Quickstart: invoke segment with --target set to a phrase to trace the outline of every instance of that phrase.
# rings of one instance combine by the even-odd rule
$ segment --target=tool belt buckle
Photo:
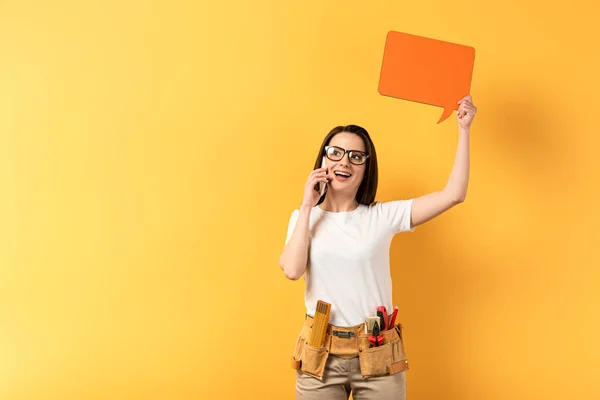
[[[350,338],[355,336],[355,333],[352,331],[343,331],[333,330],[332,334],[335,336],[342,338]]]

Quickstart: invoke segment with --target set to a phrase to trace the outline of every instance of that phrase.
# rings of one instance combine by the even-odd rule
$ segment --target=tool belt
[[[365,324],[349,327],[339,327],[329,324],[323,346],[318,348],[309,345],[309,340],[314,319],[308,314],[297,340],[291,360],[292,368],[322,381],[327,360],[330,355],[345,358],[352,358],[359,357],[360,363],[361,375],[365,378],[394,374],[404,371],[409,368],[402,337],[402,326],[398,322],[393,328],[379,332],[384,337],[381,345],[372,347],[369,339],[370,333],[365,333]]]

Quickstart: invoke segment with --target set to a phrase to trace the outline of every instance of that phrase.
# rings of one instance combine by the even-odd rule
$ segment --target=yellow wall
[[[294,399],[294,374],[288,360],[303,317],[303,281],[287,281],[277,266],[290,213],[301,202],[303,186],[322,138],[334,125],[352,123],[364,125],[374,137],[380,159],[379,200],[406,198],[443,188],[452,164],[457,137],[454,117],[436,126],[442,109],[380,96],[376,90],[386,31],[396,30],[473,46],[477,49],[472,94],[479,111],[472,129],[472,177],[466,203],[410,234],[395,237],[392,247],[394,302],[399,304],[409,358],[408,387],[410,399],[595,399],[600,397],[599,295],[598,208],[598,109],[598,6],[589,1],[553,2],[508,0],[500,3],[423,1],[329,2],[238,1],[92,2],[0,1],[0,399],[182,399]]]

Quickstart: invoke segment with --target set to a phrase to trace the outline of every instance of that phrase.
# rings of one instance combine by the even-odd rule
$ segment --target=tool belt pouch
[[[310,345],[304,331],[298,336],[298,337],[292,358],[292,366],[293,368],[322,381],[323,378],[325,367],[329,354],[329,349],[331,341],[331,337],[327,333],[324,346],[320,347],[315,347]]]
[[[409,367],[405,352],[402,336],[402,328],[400,324],[396,324],[395,328],[380,332],[384,338],[381,346],[370,347],[369,338],[370,334],[364,333],[359,334],[359,358],[362,377],[366,378],[395,374],[407,370]]]

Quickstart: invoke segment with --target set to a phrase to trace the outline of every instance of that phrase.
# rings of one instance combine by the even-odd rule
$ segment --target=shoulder
[[[392,211],[398,211],[398,210],[410,208],[414,199],[399,199],[401,200],[381,201],[375,201],[369,205],[365,206],[367,210],[373,213],[386,213]]]
[[[390,223],[394,226],[405,225],[410,223],[410,218],[412,211],[413,199],[400,199],[402,200],[381,201],[375,202],[368,206],[368,212],[371,218],[377,220],[382,221],[385,223]]]
[[[373,219],[374,219],[384,226],[389,227],[394,234],[400,232],[414,230],[411,226],[411,218],[413,199],[403,199],[381,202],[377,202],[369,206]]]
[[[300,209],[293,209],[291,212],[290,217],[290,221],[294,221],[298,219],[300,211]]]

